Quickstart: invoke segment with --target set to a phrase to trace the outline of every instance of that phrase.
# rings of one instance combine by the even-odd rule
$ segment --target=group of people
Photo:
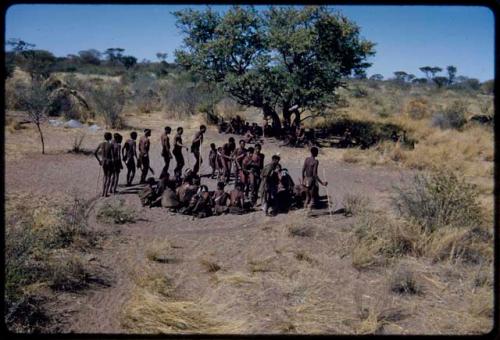
[[[251,124],[243,119],[238,115],[234,116],[227,122],[221,117],[218,123],[218,129],[219,133],[233,134],[242,135],[246,143],[251,143],[261,141],[261,139],[264,135],[263,127],[260,126],[255,122]]]
[[[285,212],[294,207],[304,207],[311,208],[316,202],[319,196],[318,183],[326,186],[327,182],[320,179],[318,175],[318,147],[311,147],[311,156],[304,161],[300,183],[295,184],[288,171],[281,166],[279,154],[272,155],[270,163],[266,164],[261,144],[253,140],[240,139],[237,147],[233,137],[229,137],[228,141],[221,146],[211,143],[208,157],[211,170],[210,178],[217,179],[217,188],[211,192],[206,185],[202,185],[199,172],[202,159],[200,150],[207,127],[202,124],[195,134],[190,149],[182,141],[183,127],[178,128],[171,147],[170,138],[171,128],[167,126],[160,138],[161,148],[161,155],[164,160],[164,166],[158,181],[153,177],[146,178],[149,171],[154,172],[150,165],[150,145],[151,129],[145,129],[144,134],[139,140],[138,153],[136,149],[137,132],[131,132],[130,138],[121,146],[122,136],[118,133],[112,134],[107,131],[104,135],[104,141],[100,143],[95,151],[95,155],[104,173],[102,196],[106,197],[111,193],[116,193],[119,176],[124,162],[127,168],[127,186],[132,186],[136,167],[142,169],[140,184],[147,184],[139,194],[144,206],[162,206],[177,212],[200,217],[210,216],[215,214],[232,213],[240,214],[250,210],[257,206],[259,197],[261,206],[266,215]],[[194,167],[183,170],[185,164],[182,149],[190,150],[195,159]],[[177,161],[171,177],[169,171],[171,158]],[[235,186],[228,192],[224,190],[233,177]]]

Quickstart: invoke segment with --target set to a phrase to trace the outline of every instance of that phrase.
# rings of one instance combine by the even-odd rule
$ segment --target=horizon
[[[447,65],[455,65],[458,70],[457,74],[478,79],[483,82],[494,78],[494,17],[489,8],[478,6],[425,6],[347,5],[327,7],[340,12],[360,26],[360,36],[375,43],[376,54],[367,60],[373,65],[366,69],[367,76],[382,74],[385,79],[393,78],[396,70],[423,77],[420,66],[440,66],[445,74]],[[188,8],[203,10],[207,5],[22,5],[9,6],[6,13],[5,41],[17,38],[35,44],[35,48],[49,51],[57,57],[65,57],[83,50],[94,49],[102,52],[111,47],[125,48],[124,55],[133,55],[140,63],[145,59],[156,62],[156,52],[167,52],[167,62],[174,62],[173,52],[181,47],[183,37],[175,26],[175,18],[170,12]],[[212,9],[223,12],[231,6],[225,5],[210,5]],[[269,6],[253,6],[260,11]],[[90,16],[93,23],[87,23]]]

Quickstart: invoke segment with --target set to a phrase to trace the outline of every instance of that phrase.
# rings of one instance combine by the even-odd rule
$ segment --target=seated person
[[[242,183],[236,183],[235,187],[230,193],[230,197],[229,212],[233,214],[241,214],[248,210],[248,204],[245,204],[244,198],[243,185]]]
[[[212,215],[212,211],[213,205],[212,198],[210,194],[206,185],[201,185],[196,193],[192,197],[188,209],[184,213],[192,214],[192,215],[200,218],[207,217]]]
[[[149,177],[146,182],[146,187],[140,191],[139,192],[138,194],[141,201],[142,206],[147,206],[151,207],[154,206],[154,203],[158,203],[157,200],[158,196],[162,196],[158,194],[159,190],[159,186],[154,177]]]
[[[223,214],[228,212],[229,194],[224,190],[225,186],[225,183],[221,181],[220,180],[217,184],[217,190],[213,193],[213,197],[215,214],[218,215]]]

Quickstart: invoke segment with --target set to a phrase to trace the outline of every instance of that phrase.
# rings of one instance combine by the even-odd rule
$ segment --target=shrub
[[[135,216],[134,218],[135,211],[124,206],[124,199],[117,200],[119,201],[106,202],[102,205],[97,214],[97,219],[106,223],[124,224],[129,223],[135,223]]]
[[[123,123],[121,116],[125,102],[125,94],[122,88],[118,84],[110,85],[103,85],[99,85],[90,89],[91,97],[93,105],[97,113],[101,115],[104,118],[106,125],[112,128],[118,128],[122,127]]]
[[[481,223],[481,208],[477,201],[478,193],[476,187],[467,183],[455,173],[442,170],[436,173],[428,175],[419,174],[415,175],[413,182],[407,188],[398,188],[398,195],[395,203],[402,215],[410,220],[415,221],[422,226],[425,230],[432,231],[438,228],[449,225],[455,227],[473,227]]]
[[[342,204],[345,210],[344,214],[345,216],[349,216],[356,215],[360,213],[366,208],[369,203],[369,199],[359,194],[354,194],[348,193],[343,196]]]
[[[145,113],[149,113],[160,108],[161,104],[160,90],[158,82],[153,76],[146,74],[140,73],[134,80],[131,85],[131,89],[134,103],[139,111]]]
[[[5,299],[6,323],[11,330],[23,332],[34,332],[42,330],[50,320],[43,305],[47,299],[36,287],[42,287],[47,284],[55,289],[82,287],[89,277],[89,272],[85,267],[82,261],[74,260],[73,256],[54,256],[55,251],[77,244],[78,240],[87,239],[86,245],[94,245],[93,234],[87,228],[87,217],[85,213],[89,203],[75,197],[74,204],[66,208],[54,208],[50,209],[43,205],[37,208],[24,205],[16,205],[8,210],[10,218],[6,226],[5,261]]]
[[[415,99],[410,101],[409,101],[407,105],[405,110],[410,117],[414,119],[421,119],[428,115],[429,113],[428,101],[424,99]]]
[[[463,127],[467,121],[465,116],[467,109],[467,104],[462,101],[455,101],[451,105],[440,111],[435,113],[432,118],[432,122],[433,126],[437,126],[443,129],[448,129],[450,128],[459,129]]]

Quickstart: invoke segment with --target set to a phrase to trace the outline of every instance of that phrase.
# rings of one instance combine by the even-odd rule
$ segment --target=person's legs
[[[113,192],[116,193],[117,191],[118,182],[119,182],[120,169],[118,168],[119,169],[115,169],[113,188]]]
[[[149,157],[144,157],[141,162],[142,166],[141,171],[141,184],[145,183],[146,181],[146,177],[149,170]]]
[[[200,165],[200,152],[198,151],[194,151],[193,154],[195,158],[195,163],[193,169],[193,173],[196,174],[198,173]]]

